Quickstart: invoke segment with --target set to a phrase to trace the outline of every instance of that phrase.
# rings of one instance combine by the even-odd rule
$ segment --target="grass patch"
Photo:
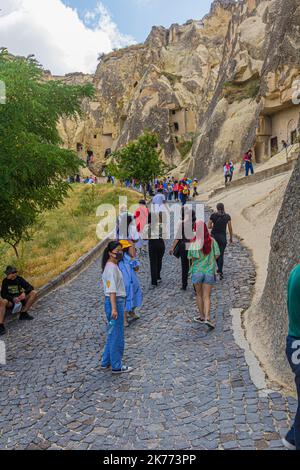
[[[96,209],[102,203],[118,206],[120,196],[128,196],[128,206],[138,203],[141,197],[138,193],[115,186],[107,185],[88,186],[84,185],[73,185],[64,204],[52,211],[47,212],[42,216],[32,241],[22,243],[19,248],[20,258],[16,259],[12,248],[8,245],[0,242],[0,278],[3,278],[2,274],[6,266],[10,264],[17,266],[21,274],[33,284],[35,288],[39,288],[71,266],[76,260],[95,246],[99,241],[96,235],[96,227],[99,221],[96,215]]]
[[[183,161],[192,149],[195,138],[195,136],[192,132],[190,135],[190,138],[187,140],[183,139],[177,144],[177,148],[181,154]]]
[[[222,96],[226,98],[229,103],[231,104],[235,102],[239,102],[245,99],[250,99],[254,100],[258,96],[260,88],[260,77],[256,76],[246,82],[241,84],[233,81],[228,81],[224,83],[223,88]]]

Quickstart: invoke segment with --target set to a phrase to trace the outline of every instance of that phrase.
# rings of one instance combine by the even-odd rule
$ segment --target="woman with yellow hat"
[[[125,313],[124,317],[124,321],[125,327],[129,327],[128,316],[134,319],[140,318],[135,314],[135,309],[142,306],[143,299],[142,292],[139,280],[137,274],[139,269],[140,263],[132,254],[133,243],[128,240],[119,240],[124,254],[123,258],[119,264],[119,268],[122,273],[125,286],[126,294]]]

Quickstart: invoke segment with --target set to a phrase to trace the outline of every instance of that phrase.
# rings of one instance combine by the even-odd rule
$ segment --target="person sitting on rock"
[[[28,312],[36,300],[37,298],[37,294],[32,285],[27,282],[24,278],[18,276],[17,268],[10,266],[5,269],[6,278],[2,281],[0,311],[0,332],[5,333],[4,322],[5,313],[6,309],[11,309],[16,312],[20,313],[19,319],[29,321],[34,319]]]

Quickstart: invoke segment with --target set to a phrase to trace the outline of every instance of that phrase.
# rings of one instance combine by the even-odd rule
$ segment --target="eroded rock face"
[[[179,140],[190,140],[196,132],[199,116],[205,112],[211,100],[218,78],[224,43],[235,2],[233,1],[214,1],[210,14],[200,21],[189,20],[185,25],[174,24],[168,29],[161,27],[154,27],[144,44],[137,45],[111,53],[102,57],[95,75],[87,78],[95,85],[97,93],[94,101],[83,105],[86,115],[80,123],[61,122],[60,127],[61,134],[66,146],[76,149],[78,143],[85,149],[92,149],[95,155],[97,170],[105,163],[105,154],[108,149],[113,150],[135,138],[145,129],[158,133],[163,150],[163,157],[172,169],[182,161],[182,157],[178,150]],[[81,73],[61,78],[67,82],[82,83],[88,79]]]
[[[300,108],[292,103],[293,84],[300,76],[300,62],[299,58],[300,48],[299,22],[300,6],[298,0],[244,0],[237,4],[228,28],[218,79],[214,95],[206,113],[200,122],[198,135],[192,150],[187,172],[200,178],[217,169],[228,159],[241,160],[242,154],[253,147],[257,163],[269,158],[280,149],[282,139],[291,144],[297,133]]]
[[[290,272],[300,261],[299,253],[300,249],[300,159],[298,159],[297,165],[290,180],[277,221],[272,234],[271,249],[268,271],[268,275],[263,295],[257,307],[250,312],[250,318],[247,319],[250,342],[254,342],[254,349],[265,366],[269,377],[292,389],[293,383],[293,377],[285,355],[285,347],[288,328],[287,299],[287,284]]]
[[[293,82],[300,77],[299,56],[299,0],[216,0],[212,5],[210,13],[201,20],[189,20],[183,25],[174,24],[170,28],[154,27],[145,43],[133,46],[102,56],[95,75],[72,74],[62,78],[68,83],[92,82],[96,89],[96,95],[93,102],[83,102],[85,117],[79,122],[62,121],[60,125],[61,135],[66,146],[74,149],[93,150],[95,155],[95,172],[100,171],[106,161],[107,154],[137,137],[146,129],[158,133],[163,152],[163,157],[171,169],[178,167],[188,175],[200,178],[217,169],[228,159],[239,161],[243,153],[253,146],[257,162],[267,159],[280,148],[281,140],[289,140],[297,128],[299,111],[292,105]],[[193,139],[194,145],[189,155],[181,155],[179,142]]]

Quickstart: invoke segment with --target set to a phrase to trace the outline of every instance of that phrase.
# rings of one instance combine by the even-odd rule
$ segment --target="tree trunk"
[[[147,197],[146,186],[145,184],[142,184],[143,193],[145,201],[147,201]]]
[[[11,245],[14,250],[15,254],[17,258],[18,259],[19,259],[19,255],[17,247],[18,244],[11,244]]]

